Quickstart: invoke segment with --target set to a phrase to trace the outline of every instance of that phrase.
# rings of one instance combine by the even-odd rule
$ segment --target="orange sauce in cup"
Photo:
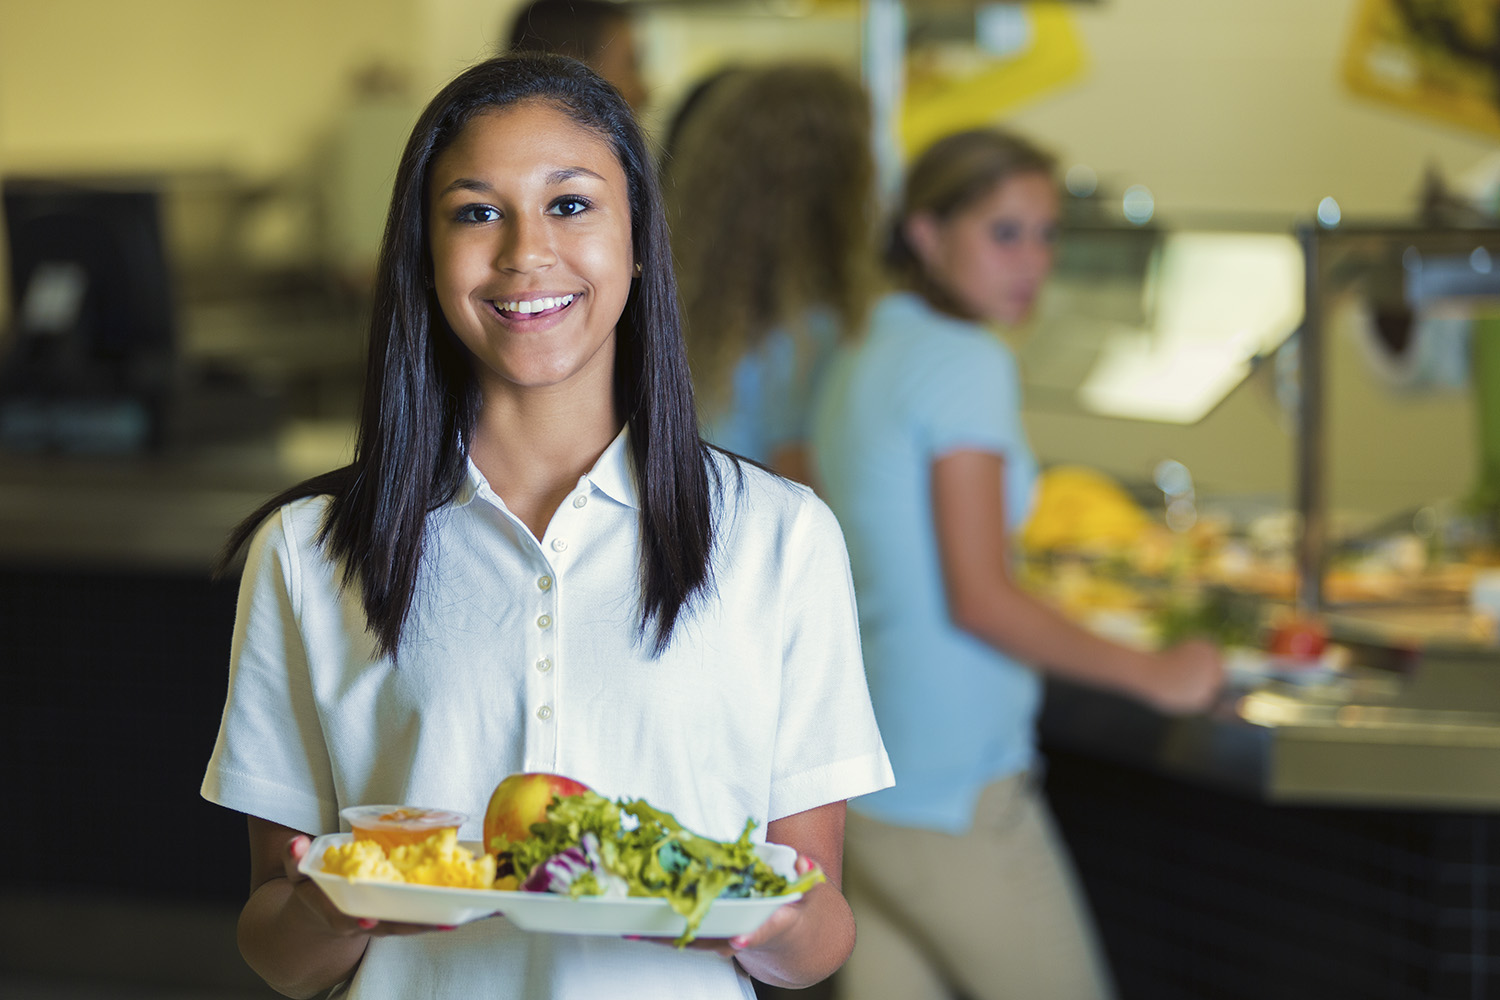
[[[352,826],[355,840],[371,840],[379,844],[388,855],[397,846],[419,843],[445,829],[456,829],[466,818],[464,814],[451,811],[392,805],[372,805],[346,808],[341,814]]]

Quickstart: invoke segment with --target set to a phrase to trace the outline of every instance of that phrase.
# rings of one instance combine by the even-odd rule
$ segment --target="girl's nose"
[[[1055,253],[1055,247],[1052,241],[1045,237],[1038,237],[1025,242],[1026,250],[1024,256],[1024,261],[1029,273],[1038,276],[1044,276],[1052,269]]]
[[[524,273],[549,266],[557,260],[549,239],[545,223],[518,215],[508,228],[496,255],[495,266],[500,270],[520,272]]]

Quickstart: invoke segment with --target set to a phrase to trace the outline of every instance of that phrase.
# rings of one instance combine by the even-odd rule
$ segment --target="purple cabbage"
[[[628,894],[628,883],[621,877],[609,872],[604,868],[600,854],[598,837],[593,832],[586,832],[580,838],[578,845],[564,850],[536,865],[520,885],[521,890],[574,896],[579,895],[624,897]]]

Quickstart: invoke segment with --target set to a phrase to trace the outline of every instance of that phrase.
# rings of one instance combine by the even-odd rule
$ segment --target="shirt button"
[[[563,552],[567,547],[567,543],[564,539],[556,538],[551,543],[551,548],[556,552]]]
[[[536,712],[537,718],[542,721],[546,721],[550,719],[552,715],[552,708],[547,705],[543,705]]]
[[[545,591],[549,590],[552,587],[552,577],[544,575],[538,579],[537,584],[540,590]]]
[[[573,501],[573,506],[576,508],[582,508],[587,504],[588,500],[587,495],[577,495]]]
[[[552,623],[552,619],[550,615],[542,614],[537,620],[537,626],[541,629],[548,629]]]
[[[536,662],[536,669],[540,672],[546,673],[552,669],[552,662],[549,658],[545,657],[540,659]]]

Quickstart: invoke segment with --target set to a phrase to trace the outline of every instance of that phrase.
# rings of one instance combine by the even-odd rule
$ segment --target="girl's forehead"
[[[620,166],[612,144],[600,131],[581,122],[562,107],[543,99],[528,99],[504,106],[489,108],[475,114],[461,129],[437,159],[453,154],[470,157],[503,156],[524,158],[526,154],[544,154],[561,149],[612,161]]]
[[[958,216],[973,218],[999,214],[1049,214],[1057,211],[1059,200],[1055,182],[1045,173],[1027,171],[1004,176],[958,212]]]

